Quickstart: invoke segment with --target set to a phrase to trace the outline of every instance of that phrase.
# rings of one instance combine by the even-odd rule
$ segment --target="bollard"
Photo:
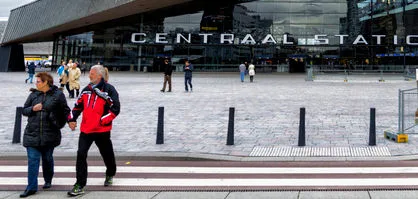
[[[369,141],[369,146],[375,146],[376,144],[376,130],[375,113],[375,108],[371,108],[370,111],[370,124]]]
[[[164,107],[159,107],[158,112],[158,120],[157,131],[157,135],[156,144],[164,144]]]
[[[235,109],[234,107],[230,107],[229,110],[229,117],[228,128],[227,141],[226,145],[234,145],[234,115]]]
[[[21,127],[22,115],[23,107],[16,107],[16,110],[15,123],[13,136],[12,143],[20,143],[21,137]]]
[[[303,107],[301,108],[300,109],[300,116],[299,131],[298,146],[305,146],[305,108]]]

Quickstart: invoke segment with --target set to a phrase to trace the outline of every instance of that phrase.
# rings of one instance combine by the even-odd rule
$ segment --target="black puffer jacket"
[[[65,125],[66,119],[70,111],[65,96],[56,86],[53,86],[45,93],[35,89],[31,89],[32,92],[27,99],[24,105],[23,110],[23,115],[28,117],[28,122],[24,132],[23,141],[23,145],[26,147],[51,146],[55,147],[59,145],[61,141],[61,133],[60,129]],[[42,103],[43,108],[42,111],[34,112],[32,109],[34,105],[39,104],[37,103]]]

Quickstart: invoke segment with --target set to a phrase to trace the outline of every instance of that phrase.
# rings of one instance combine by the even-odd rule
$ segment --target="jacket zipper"
[[[43,130],[43,112],[41,109],[40,122],[40,145],[42,144]],[[42,106],[44,101],[45,101],[46,93],[44,93],[43,95]]]

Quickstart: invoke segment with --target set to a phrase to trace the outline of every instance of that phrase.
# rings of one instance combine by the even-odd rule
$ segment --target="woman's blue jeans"
[[[27,147],[28,167],[28,184],[26,190],[32,190],[37,191],[38,189],[38,180],[40,161],[41,156],[42,158],[42,167],[43,177],[45,181],[46,182],[51,183],[53,175],[54,175],[54,164],[53,155],[54,147]]]
[[[34,82],[33,81],[34,74],[29,73],[29,75],[27,79],[25,80],[30,80],[30,83]]]
[[[240,72],[241,83],[242,82],[244,82],[245,72]]]

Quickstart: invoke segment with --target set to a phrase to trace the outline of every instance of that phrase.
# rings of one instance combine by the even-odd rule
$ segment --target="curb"
[[[286,162],[293,161],[299,161],[301,162],[306,161],[310,162],[327,161],[407,161],[418,160],[418,155],[405,155],[397,156],[375,157],[326,157],[322,156],[308,157],[257,157],[239,156],[235,156],[216,154],[189,153],[181,152],[115,152],[115,154],[117,161],[147,160],[152,161],[223,161],[235,161],[239,162],[264,161],[270,162],[275,161],[282,161]],[[26,153],[20,152],[14,152],[4,153],[0,153],[0,160],[19,160],[26,159]],[[60,152],[58,153],[54,153],[54,160],[76,160],[76,153],[70,153]],[[102,160],[101,155],[97,152],[90,152],[88,158],[92,160]]]

